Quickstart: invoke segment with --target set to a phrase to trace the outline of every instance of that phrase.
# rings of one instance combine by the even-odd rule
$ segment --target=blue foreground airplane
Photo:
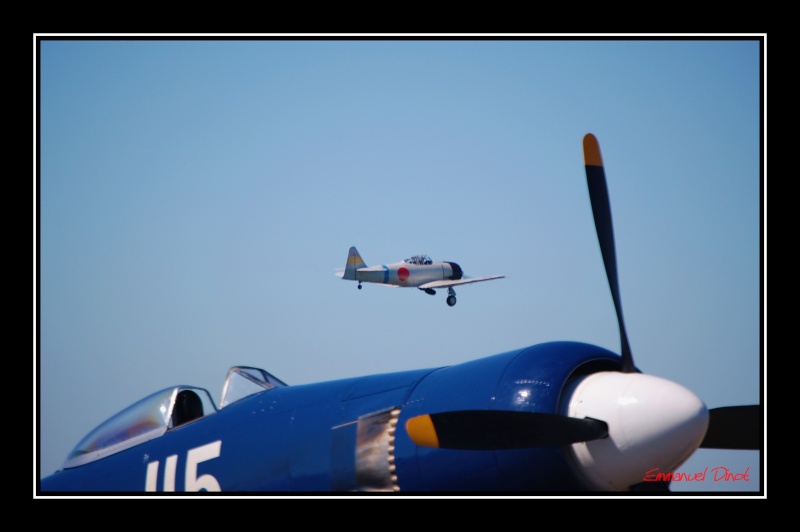
[[[380,492],[398,494],[487,492],[506,493],[585,494],[595,492],[669,491],[669,476],[652,475],[651,471],[673,472],[699,448],[761,450],[764,439],[762,406],[748,405],[708,409],[701,399],[680,384],[642,373],[635,367],[624,324],[618,282],[610,206],[599,145],[591,133],[583,138],[585,167],[596,229],[619,325],[621,354],[587,343],[560,341],[530,346],[450,366],[358,377],[312,384],[288,385],[261,369],[243,366],[230,368],[218,407],[205,389],[180,385],[156,392],[102,423],[75,446],[60,470],[40,480],[38,494],[74,494],[198,492],[245,493],[331,493]]]

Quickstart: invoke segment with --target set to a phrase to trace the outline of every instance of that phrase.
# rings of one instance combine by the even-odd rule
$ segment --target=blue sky
[[[53,473],[85,433],[126,406],[156,390],[175,384],[202,385],[218,401],[227,369],[235,364],[262,367],[289,384],[454,364],[551,340],[581,340],[619,352],[619,332],[592,218],[583,165],[582,137],[594,132],[602,150],[611,201],[623,311],[635,363],[644,372],[676,381],[696,392],[709,407],[760,403],[766,365],[761,307],[766,178],[761,159],[765,80],[758,34],[734,38],[542,39],[327,39],[175,40],[44,39],[35,63],[39,86],[34,122],[39,132],[34,230],[39,268],[34,293],[39,329],[35,339],[34,477]],[[458,262],[469,276],[503,274],[505,279],[461,287],[456,307],[447,307],[444,296],[366,285],[363,290],[334,276],[354,244],[369,265],[398,261],[416,253]],[[689,473],[717,467],[750,474],[750,481],[673,485],[673,491],[757,491],[761,477],[759,452],[700,450],[680,470]]]

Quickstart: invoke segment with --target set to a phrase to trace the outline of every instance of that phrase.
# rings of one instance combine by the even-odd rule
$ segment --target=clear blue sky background
[[[202,40],[44,40],[39,47],[37,225],[39,267],[34,295],[39,323],[35,349],[35,478],[54,472],[85,433],[134,401],[172,384],[205,386],[218,402],[227,368],[236,365],[258,366],[291,384],[454,364],[555,339],[589,342],[619,352],[617,323],[594,227],[583,164],[582,137],[590,131],[599,138],[609,186],[624,314],[635,361],[640,370],[682,383],[712,407],[760,403],[763,384],[762,306],[763,175],[761,42],[751,35],[736,39],[588,40]],[[354,244],[369,265],[392,262],[420,253],[459,263],[470,276],[504,274],[506,279],[460,287],[456,307],[447,307],[444,295],[366,285],[363,290],[334,276]],[[673,491],[757,491],[762,474],[758,452],[700,450],[679,469],[685,473],[723,466],[739,474],[749,468],[750,481],[673,485]]]

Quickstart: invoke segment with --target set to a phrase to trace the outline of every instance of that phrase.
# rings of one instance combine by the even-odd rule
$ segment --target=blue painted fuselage
[[[170,430],[159,437],[89,463],[65,469],[41,480],[42,493],[66,492],[219,491],[226,493],[257,492],[356,492],[369,491],[403,493],[480,491],[493,492],[583,492],[584,484],[572,465],[567,445],[516,450],[488,451],[454,450],[417,446],[404,428],[407,420],[416,416],[456,410],[503,410],[563,414],[562,391],[569,379],[595,371],[619,368],[620,357],[604,348],[576,342],[553,342],[516,350],[452,366],[360,377],[314,384],[285,386],[253,394],[202,418]]]

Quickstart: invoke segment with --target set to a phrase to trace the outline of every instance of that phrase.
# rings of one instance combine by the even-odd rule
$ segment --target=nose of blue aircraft
[[[692,455],[702,442],[709,424],[709,413],[704,403],[693,392],[678,384],[655,376],[636,373],[601,372],[587,376],[573,384],[569,390],[566,415],[575,418],[589,418],[605,421],[608,426],[608,438],[571,444],[571,450],[580,471],[594,489],[613,491],[628,490],[631,486],[673,471]]]

